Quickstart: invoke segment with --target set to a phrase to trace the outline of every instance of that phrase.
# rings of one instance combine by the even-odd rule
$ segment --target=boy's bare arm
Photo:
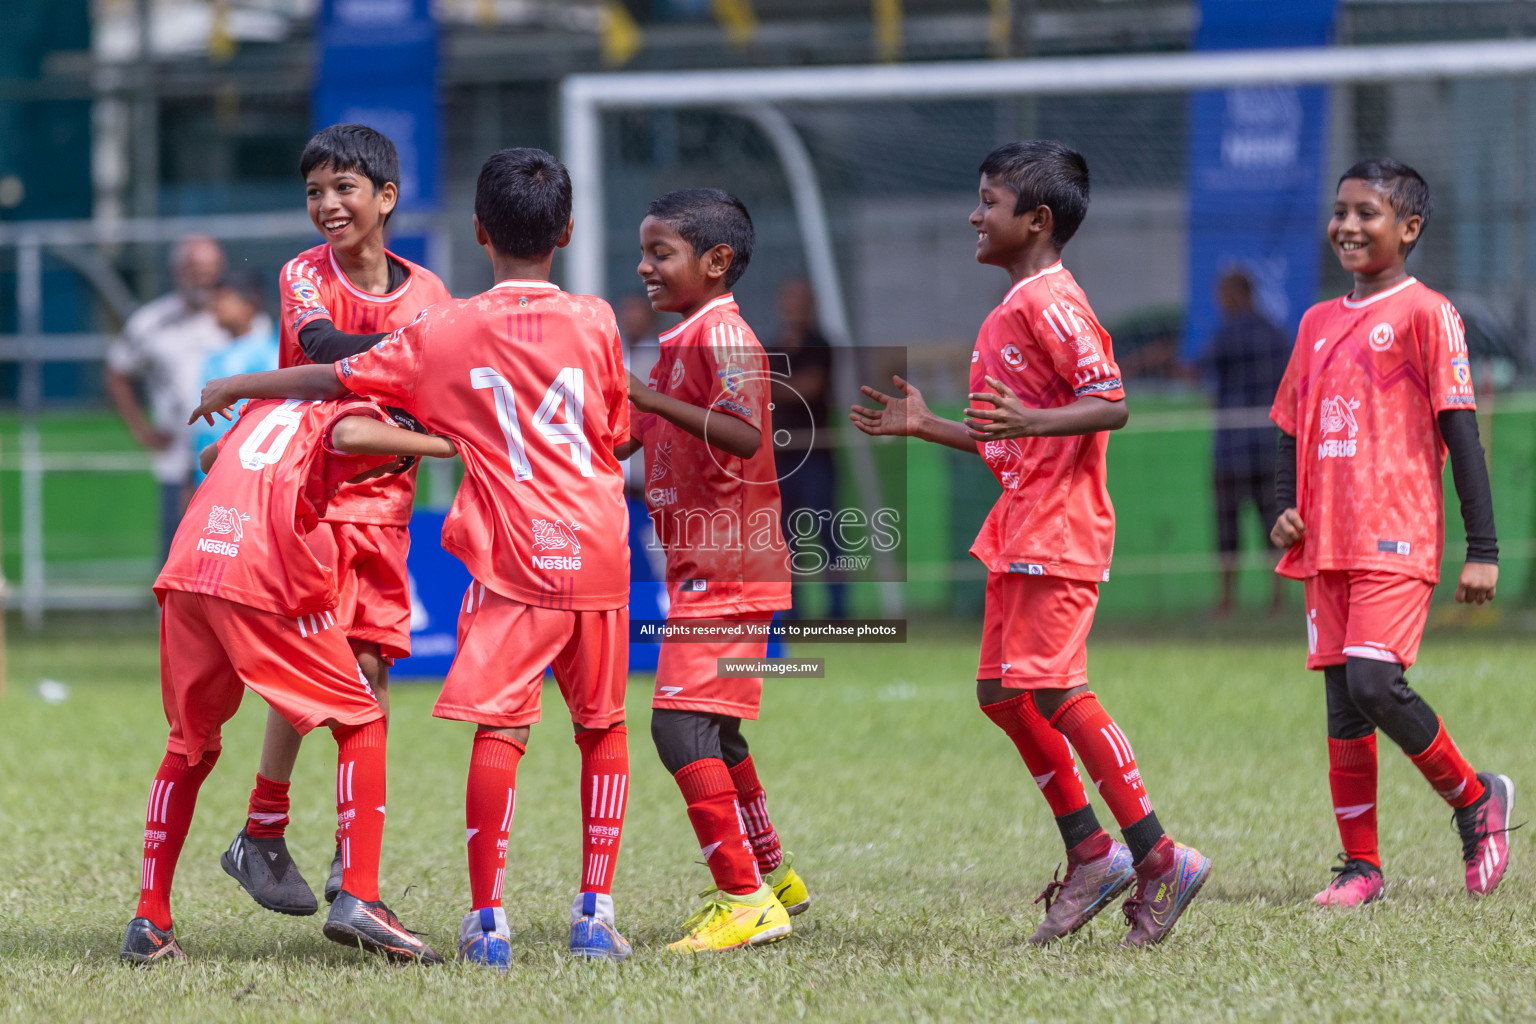
[[[201,403],[188,419],[189,425],[202,417],[212,426],[216,412],[226,419],[234,419],[229,409],[242,399],[287,398],[307,400],[325,400],[344,396],[349,392],[336,375],[334,364],[327,363],[293,367],[216,379],[208,382],[203,388]]]
[[[928,408],[920,390],[901,377],[892,375],[900,396],[887,395],[868,386],[861,386],[861,392],[868,398],[880,404],[881,408],[873,409],[857,405],[851,406],[849,418],[859,430],[872,436],[910,436],[974,454],[978,451],[964,424],[937,416]]]
[[[636,439],[631,437],[626,440],[616,445],[614,449],[615,458],[620,461],[626,460],[642,447],[642,443]]]
[[[709,410],[654,391],[640,381],[631,373],[629,377],[629,399],[641,412],[656,414],[714,447],[741,458],[749,458],[757,452],[762,440],[761,431],[742,420],[727,414],[713,414]]]
[[[370,416],[350,415],[339,419],[331,430],[331,443],[338,451],[363,455],[387,455],[450,458],[457,454],[457,449],[451,440],[444,436],[419,433],[386,423]]]
[[[965,423],[974,442],[1038,436],[1076,436],[1121,429],[1128,421],[1129,413],[1125,400],[1112,401],[1090,395],[1081,397],[1069,405],[1045,409],[1030,408],[1024,405],[1015,392],[999,379],[988,376],[985,380],[992,391],[974,392],[969,395],[971,402],[987,402],[994,408],[982,409],[972,406],[966,409]]]
[[[201,471],[205,476],[210,471],[215,461],[219,451],[219,447],[217,441],[207,445],[199,454],[199,463]]]

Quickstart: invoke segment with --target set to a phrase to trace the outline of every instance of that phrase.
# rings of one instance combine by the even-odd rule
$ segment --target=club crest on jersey
[[[575,532],[583,528],[574,521],[568,524],[559,518],[552,521],[534,518],[530,520],[533,536],[533,546],[532,567],[538,569],[581,569],[581,544]],[[570,554],[554,555],[538,555],[543,551],[566,551]]]
[[[672,452],[672,442],[668,440],[662,442],[656,447],[654,459],[649,476],[648,482],[653,484],[665,478],[670,473],[670,463]]]
[[[994,464],[1013,461],[1022,457],[1022,451],[1015,441],[1011,440],[985,442],[983,448],[983,458],[989,464]]]
[[[1324,397],[1320,404],[1320,421],[1324,438],[1318,445],[1318,459],[1353,457],[1357,451],[1356,436],[1359,430],[1354,411],[1361,405],[1358,399],[1345,399],[1337,395],[1331,398]],[[1334,438],[1327,435],[1341,433],[1348,435],[1341,438]]]
[[[670,386],[675,388],[682,382],[685,372],[684,364],[680,358],[674,361],[670,376]]]
[[[1451,366],[1454,378],[1458,384],[1467,385],[1471,383],[1470,365],[1467,357],[1452,357]]]
[[[315,284],[308,279],[300,278],[292,281],[289,286],[290,292],[296,302],[305,305],[311,305],[319,302],[319,291]]]
[[[226,507],[215,505],[210,510],[208,520],[202,532],[219,537],[232,537],[233,542],[220,539],[199,538],[197,550],[209,553],[218,554],[234,557],[238,555],[238,544],[243,538],[244,523],[251,518],[234,507]]]
[[[1022,369],[1026,364],[1021,350],[1015,345],[1010,343],[1001,349],[1000,354],[1005,364],[1014,369]]]
[[[1376,351],[1385,351],[1392,346],[1395,336],[1391,323],[1383,322],[1373,328],[1368,337],[1368,342],[1371,348]]]
[[[717,375],[724,390],[733,396],[738,395],[740,388],[746,377],[746,370],[735,362],[730,362],[717,370]]]

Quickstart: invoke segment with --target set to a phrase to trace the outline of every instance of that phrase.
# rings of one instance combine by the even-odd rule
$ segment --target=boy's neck
[[[1009,275],[1011,284],[1016,285],[1020,282],[1035,275],[1059,262],[1061,258],[1060,251],[1048,245],[1028,248],[1003,266]]]
[[[1399,262],[1374,274],[1354,274],[1354,288],[1351,294],[1351,299],[1360,300],[1390,289],[1408,279],[1409,275],[1403,262]]]
[[[710,290],[702,297],[685,309],[678,311],[684,320],[696,314],[706,306],[720,298],[732,294],[730,288],[721,284]]]
[[[389,270],[388,257],[381,232],[377,232],[362,243],[356,251],[348,251],[332,246],[331,251],[336,262],[353,286],[369,294],[384,295],[389,293]]]
[[[537,259],[519,259],[497,252],[491,251],[490,255],[495,281],[499,283],[509,280],[528,280],[547,281],[551,279],[551,269],[553,258],[553,249],[547,256]]]

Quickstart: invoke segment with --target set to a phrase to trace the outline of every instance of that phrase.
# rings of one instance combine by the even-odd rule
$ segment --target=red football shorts
[[[1348,656],[1400,663],[1405,669],[1414,662],[1426,622],[1433,585],[1427,581],[1392,572],[1328,570],[1304,580],[1308,641],[1308,669],[1344,664]]]
[[[1086,645],[1099,595],[1096,583],[1050,576],[1015,573],[989,573],[987,578],[983,632],[977,679],[1000,679],[1004,687],[1027,689],[1063,689],[1086,684]]]
[[[719,658],[764,659],[768,650],[765,638],[703,643],[665,641],[661,644],[652,707],[726,715],[751,720],[759,718],[762,678],[721,678],[717,675]],[[713,619],[766,624],[771,621],[772,613],[748,613],[740,615],[708,616]]]
[[[335,569],[339,598],[335,613],[338,620],[346,624],[346,635],[349,639],[379,644],[383,656],[390,659],[410,657],[410,631],[411,603],[406,561],[411,539],[407,527],[329,521],[312,533],[311,547],[318,547],[325,542],[317,536],[328,529],[335,557],[326,561]]]
[[[550,666],[576,726],[603,729],[623,722],[628,665],[628,608],[599,611],[577,611],[543,608],[508,599],[473,581],[461,609],[458,627],[458,649],[433,713],[437,717],[505,728],[528,726],[540,720],[540,701],[545,669]]]
[[[361,725],[384,717],[375,696],[360,673],[346,637],[328,612],[296,619],[208,595],[169,589],[161,594],[160,652],[162,700],[171,731],[167,749],[197,763],[205,751],[221,749],[221,726],[237,712],[246,686],[253,690],[303,734],[322,724]]]

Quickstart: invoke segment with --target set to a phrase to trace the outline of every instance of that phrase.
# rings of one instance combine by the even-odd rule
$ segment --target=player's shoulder
[[[285,282],[306,279],[318,284],[323,282],[330,273],[330,256],[328,243],[321,243],[296,255],[285,263],[281,275]]]

